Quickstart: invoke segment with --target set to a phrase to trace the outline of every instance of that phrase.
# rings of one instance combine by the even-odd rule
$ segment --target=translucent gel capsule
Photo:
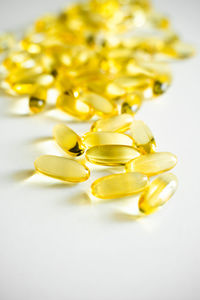
[[[82,164],[74,160],[63,157],[48,155],[43,155],[36,159],[34,163],[35,169],[39,172],[47,176],[69,182],[81,182],[86,180],[89,178],[90,172],[88,168]]]
[[[170,173],[166,173],[161,175],[154,180],[144,191],[140,197],[139,202],[139,207],[140,211],[146,214],[150,214],[154,212],[160,207],[163,205],[172,197],[176,190],[178,185],[178,181],[176,176],[174,174]]]
[[[139,94],[135,94],[131,93],[133,94],[127,94],[127,95],[123,97],[123,103],[121,105],[121,113],[123,114],[125,113],[130,114],[134,114],[140,109],[142,102],[142,98]]]
[[[88,161],[94,164],[105,165],[115,166],[116,165],[123,165],[140,155],[139,152],[132,147],[131,146],[119,145],[102,145],[98,146],[95,146],[91,148],[86,151],[86,157]]]
[[[147,176],[137,172],[132,172],[128,173],[125,173],[117,174],[106,176],[96,180],[93,184],[92,183],[91,190],[93,195],[99,198],[106,199],[111,199],[123,197],[132,195],[140,192],[146,188],[148,184],[148,180]]]
[[[56,141],[61,148],[67,153],[73,156],[79,156],[83,154],[84,152],[84,150],[82,144],[81,139],[72,129],[67,126],[63,124],[57,124],[53,129],[53,135]]]
[[[129,129],[133,121],[133,116],[129,114],[122,114],[120,115],[115,116],[108,118],[102,119],[95,122],[92,126],[91,130],[94,131],[105,131],[120,132],[124,132]]]
[[[109,100],[95,93],[86,93],[82,95],[80,99],[92,106],[97,114],[101,116],[111,116],[117,113],[116,105]]]
[[[47,96],[47,90],[43,88],[38,88],[31,96],[30,94],[29,101],[29,107],[31,112],[37,114],[35,113],[39,113],[43,111],[45,107]]]
[[[144,154],[148,153],[155,152],[156,146],[155,140],[151,131],[149,128],[143,121],[139,120],[134,120],[131,126],[130,130],[130,134],[134,141],[135,145],[140,152],[140,153]]]
[[[143,155],[127,163],[126,168],[127,172],[140,172],[148,176],[153,176],[171,169],[175,166],[177,162],[177,158],[174,154],[167,152],[158,152],[156,153],[155,153]]]
[[[93,116],[94,112],[93,108],[89,105],[78,99],[77,99],[71,95],[65,94],[63,94],[58,97],[56,105],[57,107],[58,108],[72,116],[73,116],[82,120],[88,120]]]
[[[160,75],[155,78],[153,88],[153,93],[156,97],[157,96],[161,95],[167,91],[171,84],[171,76],[168,74],[162,74],[164,75]]]
[[[132,146],[133,144],[133,140],[127,135],[121,133],[113,132],[88,132],[82,137],[84,145],[89,148],[99,145],[123,145]]]
[[[194,47],[189,44],[185,43],[181,41],[176,41],[172,47],[175,52],[175,55],[174,56],[179,59],[185,59],[191,57],[195,54],[195,50]]]

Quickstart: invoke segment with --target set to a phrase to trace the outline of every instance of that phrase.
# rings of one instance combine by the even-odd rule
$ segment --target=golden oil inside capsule
[[[94,164],[105,165],[115,166],[116,165],[123,165],[140,155],[139,152],[132,147],[131,146],[119,145],[102,145],[98,146],[95,146],[91,148],[86,151],[86,157],[88,161]]]
[[[148,176],[153,176],[171,169],[174,168],[177,162],[177,158],[174,154],[167,152],[156,152],[158,153],[154,153],[143,155],[127,163],[126,168],[127,172],[140,172]]]
[[[89,148],[100,145],[123,145],[132,146],[133,144],[133,140],[127,135],[121,133],[115,132],[88,132],[82,137],[84,145]]]
[[[99,198],[106,199],[111,199],[123,197],[132,195],[136,193],[140,192],[146,188],[148,184],[148,180],[147,176],[137,172],[131,172],[129,173],[125,173],[117,174],[106,176],[96,180],[93,184],[92,183],[91,190],[93,195]]]
[[[131,126],[130,130],[130,134],[133,139],[136,146],[139,151],[143,154],[145,154],[155,152],[156,146],[155,140],[151,131],[149,128],[143,121],[139,120],[134,120]]]
[[[166,173],[161,175],[154,180],[144,191],[140,197],[139,202],[139,207],[140,211],[146,214],[150,214],[154,212],[160,207],[163,205],[172,197],[176,190],[178,185],[178,181],[176,176],[174,174],[170,173]]]
[[[78,99],[77,99],[71,95],[65,94],[63,94],[58,97],[56,105],[57,107],[58,108],[72,116],[73,116],[82,120],[88,120],[93,116],[94,112],[93,108],[89,105]]]
[[[72,129],[67,126],[63,124],[57,124],[53,129],[53,135],[55,139],[58,144],[64,151],[73,156],[79,156],[83,154],[84,152],[84,150],[82,144],[81,139]]]
[[[121,105],[121,113],[123,114],[125,113],[130,114],[134,114],[140,109],[142,102],[142,98],[139,94],[135,94],[131,93],[133,94],[127,94],[127,95],[123,97],[123,103]]]
[[[88,168],[82,164],[74,160],[63,157],[48,155],[43,155],[36,159],[34,165],[36,170],[41,173],[47,176],[65,181],[72,182],[81,182],[86,180],[89,178],[90,172]]]
[[[90,105],[94,108],[96,113],[101,116],[111,116],[117,113],[116,105],[106,98],[94,93],[85,93],[79,98]]]
[[[31,112],[37,114],[35,113],[39,113],[43,111],[45,107],[47,96],[47,90],[43,88],[38,88],[34,93],[30,95],[29,100],[29,107]]]
[[[133,121],[133,116],[129,114],[122,114],[120,115],[115,116],[108,118],[102,119],[95,122],[92,126],[91,130],[94,131],[103,131],[120,132],[124,132],[129,129]]]

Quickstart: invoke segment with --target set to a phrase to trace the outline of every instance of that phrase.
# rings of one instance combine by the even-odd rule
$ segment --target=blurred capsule
[[[103,119],[95,121],[91,128],[91,131],[103,131],[120,132],[124,132],[129,129],[133,121],[133,116],[129,114],[124,114],[126,113],[108,118]]]
[[[121,105],[121,112],[122,114],[126,113],[129,114],[133,114],[133,115],[140,109],[142,102],[142,96],[138,94],[134,93],[130,93],[132,94],[128,94],[123,97],[123,101]]]
[[[35,114],[39,113],[43,111],[45,107],[47,98],[47,90],[43,88],[39,87],[41,88],[37,88],[29,97],[29,107],[31,112]]]
[[[79,100],[81,100],[86,103],[92,106],[97,114],[100,116],[111,116],[116,114],[117,113],[117,109],[115,103],[112,102],[104,97],[101,96],[95,93],[83,93]]]
[[[94,114],[94,110],[91,106],[76,98],[74,96],[67,93],[68,94],[62,94],[58,97],[56,105],[59,109],[67,113],[72,116],[77,118],[81,120],[89,120]]]

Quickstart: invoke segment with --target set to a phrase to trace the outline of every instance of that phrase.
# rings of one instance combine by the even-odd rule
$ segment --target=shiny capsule
[[[115,132],[88,132],[82,137],[84,145],[89,148],[100,145],[123,145],[132,146],[133,144],[133,140],[127,135],[121,133]]]
[[[126,163],[140,155],[139,152],[132,147],[131,146],[119,145],[101,145],[99,146],[95,146],[91,148],[86,151],[86,157],[88,161],[94,164],[105,165],[111,166],[122,165],[126,164]]]
[[[127,172],[140,172],[148,176],[153,176],[171,169],[174,168],[177,162],[177,158],[174,154],[167,152],[158,152],[156,153],[142,155],[139,157],[127,163],[126,168]]]
[[[142,121],[140,120],[134,120],[131,126],[130,130],[130,134],[133,139],[136,146],[139,151],[143,154],[145,154],[155,152],[156,147],[156,143],[152,133],[148,126]]]
[[[74,160],[63,157],[48,155],[43,155],[36,159],[34,163],[35,169],[39,172],[47,176],[57,179],[69,182],[81,182],[86,180],[89,178],[90,172],[88,168],[82,164]]]
[[[34,93],[30,95],[29,100],[29,107],[31,112],[35,114],[39,113],[43,111],[45,107],[47,98],[47,90],[43,88],[38,88]]]
[[[100,116],[111,116],[117,113],[116,105],[106,98],[99,95],[95,93],[86,93],[82,95],[80,99],[92,106],[97,114]]]
[[[176,190],[178,185],[178,181],[176,176],[174,174],[170,173],[166,173],[161,175],[154,180],[145,190],[140,197],[138,206],[139,206],[140,211],[146,214],[150,214],[154,212],[160,207],[163,205],[172,197]]]
[[[53,135],[57,143],[64,151],[70,155],[75,156],[79,156],[83,154],[84,152],[84,150],[82,144],[81,139],[72,129],[67,126],[63,124],[57,124],[53,129]]]
[[[58,97],[56,105],[57,107],[58,108],[63,111],[74,117],[78,118],[82,120],[89,120],[94,114],[94,109],[89,105],[71,95],[67,94],[63,94]]]
[[[96,121],[92,126],[91,130],[94,131],[105,131],[120,132],[124,132],[129,129],[133,121],[133,116],[129,114],[122,114],[120,115],[114,116],[112,117],[99,120]]]
[[[129,196],[142,191],[146,188],[148,184],[148,180],[147,176],[137,172],[133,172],[131,173],[125,173],[117,174],[106,176],[96,180],[92,185],[91,187],[91,191],[93,195],[99,198],[106,199],[111,199]]]
[[[123,97],[123,103],[121,105],[121,112],[122,114],[126,113],[131,114],[135,114],[140,108],[142,103],[142,99],[141,95],[132,93],[131,94],[127,94],[127,95]]]

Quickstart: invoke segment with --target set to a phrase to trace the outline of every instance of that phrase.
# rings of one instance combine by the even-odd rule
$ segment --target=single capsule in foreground
[[[177,158],[174,154],[167,152],[156,152],[158,153],[154,153],[143,155],[139,157],[128,162],[126,166],[126,170],[129,172],[140,172],[148,176],[153,176],[171,169],[174,168],[177,162]]]
[[[131,146],[133,145],[133,141],[132,138],[125,134],[116,132],[88,132],[82,137],[84,145],[89,148],[99,145],[124,145]]]
[[[59,109],[67,113],[72,116],[82,120],[89,120],[94,114],[94,110],[91,106],[76,98],[71,95],[67,94],[63,94],[58,97],[56,105]]]
[[[140,192],[146,188],[148,184],[148,180],[147,176],[137,172],[133,172],[129,173],[125,173],[117,174],[106,176],[96,180],[93,184],[92,183],[91,190],[93,195],[99,198],[106,199],[111,199],[123,197],[132,195]]]
[[[120,132],[124,132],[129,129],[133,121],[133,116],[129,114],[123,114],[115,116],[112,117],[99,120],[96,121],[92,126],[91,131],[103,131]]]
[[[83,154],[84,153],[84,149],[82,145],[81,139],[72,129],[67,126],[63,124],[57,124],[53,129],[53,135],[58,145],[67,153],[73,156],[79,156]]]
[[[90,172],[88,168],[85,165],[81,164],[75,160],[70,159],[63,157],[48,155],[44,155],[37,158],[34,163],[35,169],[39,172],[47,176],[57,179],[69,182],[80,182],[85,181],[89,178]]]
[[[86,151],[86,157],[88,161],[94,164],[105,165],[111,166],[122,165],[126,164],[126,163],[140,155],[138,151],[132,147],[131,146],[119,145],[101,145],[99,146],[95,146],[91,148]]]
[[[161,175],[154,180],[144,191],[140,197],[139,202],[139,207],[140,211],[146,214],[150,214],[156,211],[159,207],[163,205],[170,199],[177,189],[178,183],[177,177],[173,174],[171,173],[167,173]]]
[[[131,126],[130,130],[130,134],[133,139],[136,146],[139,151],[143,154],[145,154],[155,152],[156,146],[155,140],[151,131],[149,128],[143,121],[139,120],[134,120]]]
[[[43,111],[45,107],[47,98],[47,90],[43,88],[38,88],[34,93],[30,95],[29,100],[29,107],[31,112],[35,114]]]

